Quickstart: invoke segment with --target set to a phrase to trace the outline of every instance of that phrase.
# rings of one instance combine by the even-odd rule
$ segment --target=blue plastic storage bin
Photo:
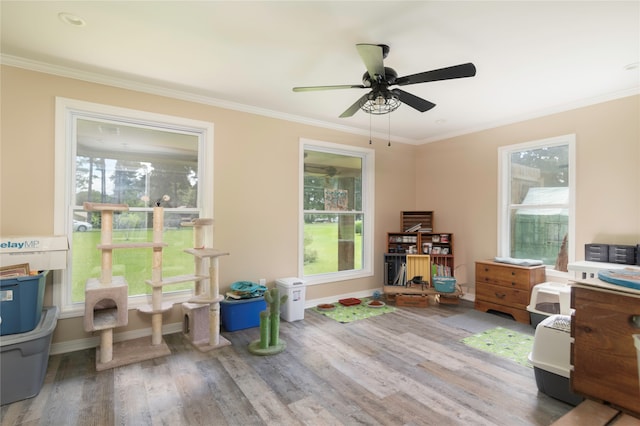
[[[267,306],[263,296],[255,298],[234,300],[224,300],[220,302],[221,308],[221,317],[222,325],[226,331],[230,332],[249,328],[258,327],[260,324],[260,312],[266,310]]]
[[[5,335],[23,333],[31,331],[37,326],[40,321],[43,306],[43,302],[47,271],[43,271],[37,275],[24,276],[0,279],[0,335]]]
[[[452,277],[435,276],[433,279],[433,285],[436,291],[443,293],[451,293],[455,292],[456,286],[456,279]]]
[[[3,405],[36,396],[40,391],[43,385],[47,369],[52,336],[57,324],[58,311],[56,307],[47,307],[42,310],[41,320],[33,330],[26,333],[13,334],[0,339],[0,379],[1,383],[0,404]]]

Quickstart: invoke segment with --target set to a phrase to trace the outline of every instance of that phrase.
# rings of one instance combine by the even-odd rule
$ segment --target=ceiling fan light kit
[[[357,44],[356,47],[360,56],[366,67],[367,71],[363,76],[362,85],[342,85],[294,87],[293,92],[345,89],[353,88],[370,89],[372,90],[361,97],[339,116],[344,118],[353,116],[359,109],[370,114],[386,114],[394,111],[403,103],[421,112],[429,111],[435,104],[398,88],[388,89],[394,85],[402,86],[427,82],[470,77],[475,76],[476,68],[472,63],[468,63],[434,70],[401,77],[397,77],[397,73],[391,68],[385,67],[383,60],[389,53],[389,46],[381,44]]]
[[[374,98],[372,93],[364,101],[359,104],[361,110],[370,114],[380,115],[389,113],[397,109],[401,104],[400,99],[394,94],[389,92],[384,94],[379,94]]]

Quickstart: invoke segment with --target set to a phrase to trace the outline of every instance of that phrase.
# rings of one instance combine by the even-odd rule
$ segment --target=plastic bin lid
[[[303,286],[305,283],[302,279],[294,277],[287,277],[289,278],[284,278],[276,279],[276,285],[286,287]]]
[[[52,307],[44,307],[40,322],[32,331],[24,333],[5,335],[0,339],[0,348],[4,348],[5,346],[18,345],[30,341],[36,340],[50,335],[54,330],[57,324],[58,308],[54,306]]]

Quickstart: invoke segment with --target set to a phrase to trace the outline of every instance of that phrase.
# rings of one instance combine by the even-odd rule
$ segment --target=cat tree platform
[[[113,344],[113,357],[111,361],[107,362],[100,362],[100,355],[101,347],[96,347],[96,371],[101,371],[122,366],[170,355],[171,352],[167,344],[163,341],[159,344],[155,345],[151,344],[151,339],[147,336],[145,337],[123,341]]]

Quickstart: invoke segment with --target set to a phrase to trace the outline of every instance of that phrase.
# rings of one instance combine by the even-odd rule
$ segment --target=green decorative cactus
[[[270,341],[270,322],[271,322],[269,309],[264,311],[260,312],[260,346],[259,344],[260,349],[268,349]]]
[[[281,304],[286,302],[288,296],[286,295],[279,297],[279,288],[274,288],[266,292],[264,296],[271,314],[271,341],[270,345],[275,346],[279,345],[279,337],[280,315],[280,308]]]
[[[287,295],[280,296],[278,288],[274,288],[265,292],[264,297],[268,308],[260,313],[260,340],[253,341],[249,345],[249,351],[256,355],[272,355],[282,352],[286,346],[285,342],[279,339],[280,315],[280,308],[281,304],[286,302],[288,297]]]

